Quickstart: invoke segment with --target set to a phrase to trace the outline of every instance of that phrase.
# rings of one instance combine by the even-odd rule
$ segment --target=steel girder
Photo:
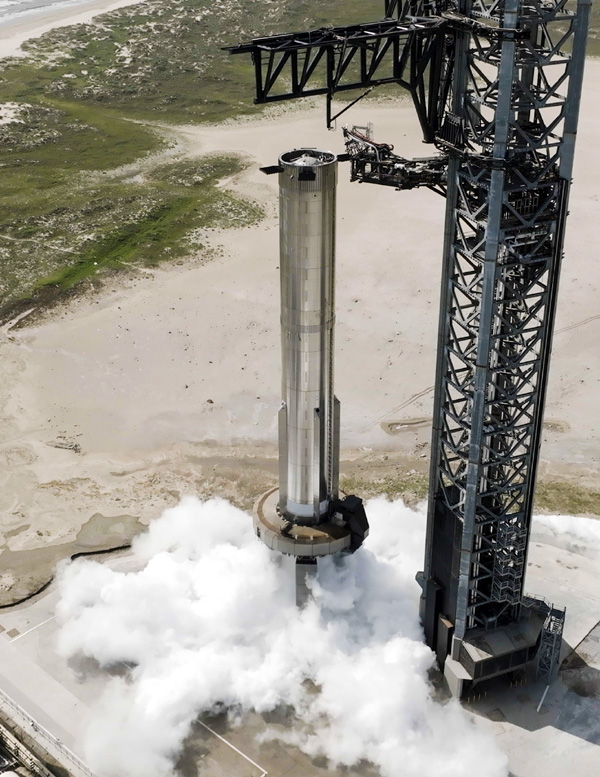
[[[357,179],[404,187],[428,184],[446,163],[446,208],[425,565],[422,576],[426,639],[443,662],[437,642],[437,620],[443,614],[454,624],[453,658],[469,628],[490,628],[519,618],[524,605],[523,586],[566,219],[591,0],[386,0],[383,22],[256,39],[227,50],[253,55],[257,103],[326,94],[328,123],[332,122],[331,101],[335,92],[396,82],[411,92],[426,141],[434,143],[442,154],[418,179],[419,166],[390,154],[373,164],[372,151],[358,148],[350,156]],[[444,560],[446,579],[440,578],[435,539],[454,530],[450,545],[439,545],[454,558]]]
[[[447,95],[446,74],[448,57],[445,53],[447,22],[420,3],[404,3],[392,2],[387,4],[390,17],[381,21],[344,27],[327,27],[312,31],[259,38],[224,49],[233,54],[252,54],[255,74],[255,100],[257,104],[322,95],[327,95],[327,126],[338,117],[332,114],[332,98],[335,93],[390,84],[397,84],[410,91],[426,142],[432,142],[439,123],[439,109]],[[408,16],[409,8],[420,15]]]
[[[482,18],[502,29],[498,37],[480,36],[478,29],[457,28],[452,91],[436,142],[449,156],[444,260],[432,452],[425,581],[435,579],[431,552],[441,509],[452,513],[461,524],[456,611],[451,613],[458,641],[474,626],[492,627],[518,616],[523,585],[566,216],[582,77],[589,3],[579,1],[576,13],[569,11],[565,0],[520,4],[519,0],[465,1],[461,7],[465,16]]]

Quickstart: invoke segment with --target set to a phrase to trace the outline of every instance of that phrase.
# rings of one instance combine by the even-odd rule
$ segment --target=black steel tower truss
[[[225,49],[234,54],[252,54],[255,73],[256,103],[260,104],[296,98],[323,95],[327,96],[327,122],[329,127],[337,117],[332,114],[332,98],[335,93],[396,83],[408,90],[412,96],[425,140],[431,143],[439,122],[439,115],[447,90],[440,86],[445,74],[443,69],[448,60],[444,55],[446,41],[444,20],[425,11],[423,1],[416,3],[404,3],[400,18],[387,18],[382,21],[344,27],[329,27],[311,31],[260,38]],[[407,18],[405,12],[410,4],[420,16]],[[387,3],[390,14],[398,13],[398,2]]]
[[[545,641],[544,627],[514,637],[528,644],[526,651],[491,646],[490,633],[503,629],[508,640],[524,617],[531,624],[532,600],[523,587],[577,124],[590,0],[389,0],[381,22],[257,39],[229,49],[232,53],[251,53],[255,64],[256,103],[326,94],[328,125],[334,120],[331,97],[339,91],[396,83],[410,91],[426,141],[436,144],[438,156],[410,161],[393,155],[392,148],[354,130],[345,132],[353,178],[403,188],[425,185],[447,196],[425,567],[419,578],[423,589],[422,614],[427,642],[437,653],[441,664],[462,664],[452,687],[459,694],[464,683],[507,671],[533,658]],[[540,606],[542,625],[548,613]]]

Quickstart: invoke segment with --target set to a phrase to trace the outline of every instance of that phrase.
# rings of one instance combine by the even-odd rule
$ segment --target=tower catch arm
[[[387,19],[377,22],[339,27],[326,27],[315,30],[260,38],[223,49],[233,54],[251,54],[255,72],[255,103],[259,104],[303,97],[326,95],[328,128],[332,123],[331,103],[334,93],[388,84],[397,84],[410,91],[426,142],[432,142],[439,123],[439,95],[443,95],[443,65],[447,60],[445,33],[446,21],[435,15],[421,18]]]
[[[410,189],[424,186],[444,196],[447,173],[448,158],[444,155],[413,159],[407,159],[393,153],[393,146],[386,143],[377,143],[355,126],[351,128],[344,127],[343,131],[348,157],[351,163],[351,180],[363,183],[372,183],[394,187],[399,190]]]

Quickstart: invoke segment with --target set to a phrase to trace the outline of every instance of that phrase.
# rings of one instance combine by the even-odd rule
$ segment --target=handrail
[[[23,765],[27,767],[35,777],[55,777],[29,749],[17,738],[6,724],[0,722],[0,740],[12,759],[18,760]]]
[[[87,777],[96,777],[95,773],[77,756],[65,745],[56,737],[40,724],[30,715],[16,702],[0,688],[0,699],[25,720],[32,728],[35,732],[40,734],[49,742],[73,764],[77,767],[78,771]]]

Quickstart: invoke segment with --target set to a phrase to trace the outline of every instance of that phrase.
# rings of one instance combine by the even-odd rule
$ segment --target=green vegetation
[[[218,157],[193,163],[173,163],[154,170],[152,154],[167,150],[166,133],[148,123],[214,122],[259,110],[253,106],[253,69],[247,57],[231,57],[219,47],[263,33],[322,25],[334,19],[341,23],[380,15],[380,1],[336,0],[330,3],[257,0],[214,4],[205,0],[153,0],[97,17],[94,24],[60,28],[26,44],[28,59],[4,60],[0,73],[3,107],[11,120],[0,121],[0,166],[2,174],[0,205],[0,315],[5,317],[16,307],[39,295],[45,300],[73,287],[92,274],[134,264],[150,264],[179,257],[202,246],[202,230],[211,227],[249,224],[263,216],[260,207],[218,189],[215,183],[243,169],[239,160]]]
[[[590,17],[590,26],[588,40],[587,52],[588,56],[592,56],[596,57],[600,56],[600,6],[596,3],[593,2],[591,6]]]
[[[42,164],[26,166],[20,161],[24,174],[19,176],[14,165],[9,166],[12,192],[11,202],[0,205],[0,220],[3,225],[0,247],[1,271],[5,300],[13,300],[44,290],[43,299],[71,288],[80,281],[101,270],[114,270],[133,264],[154,264],[203,248],[202,231],[211,227],[245,226],[263,217],[259,206],[216,188],[217,181],[240,172],[244,165],[239,159],[228,157],[203,157],[198,160],[167,165],[133,176],[122,173],[104,178],[101,173],[68,175],[65,168],[64,177],[52,170],[43,171]]]
[[[537,511],[565,514],[585,514],[600,515],[600,491],[566,481],[540,481],[537,485],[534,508]]]
[[[427,498],[428,490],[428,478],[426,474],[417,472],[413,470],[407,471],[399,470],[393,473],[387,472],[383,475],[375,470],[370,478],[366,472],[360,475],[340,476],[340,489],[346,493],[359,494],[363,499],[384,496],[391,500],[401,498],[407,504],[411,506]]]
[[[255,205],[218,190],[214,185],[221,178],[239,172],[241,165],[235,159],[226,157],[206,157],[196,164],[172,165],[167,168],[167,176],[161,178],[157,170],[145,186],[144,195],[121,195],[121,202],[127,203],[131,215],[131,205],[136,205],[137,217],[125,219],[122,224],[112,227],[108,234],[88,248],[83,248],[76,263],[62,268],[50,276],[38,281],[35,287],[56,286],[66,290],[101,268],[118,269],[124,265],[141,261],[151,265],[203,246],[193,238],[199,229],[211,227],[244,226],[263,216],[261,210]],[[115,192],[113,203],[119,202],[119,195]],[[184,191],[196,186],[190,193]]]
[[[379,19],[383,12],[383,0],[330,0],[326,3],[315,0],[241,0],[212,3],[207,0],[148,0],[143,3],[100,16],[95,24],[56,29],[26,45],[32,60],[27,66],[19,65],[7,73],[7,85],[29,98],[32,94],[57,97],[112,109],[128,117],[184,122],[215,122],[258,110],[253,105],[253,70],[248,56],[230,56],[220,48],[260,35]],[[593,4],[589,54],[600,54],[600,10]]]
[[[313,0],[242,0],[214,3],[202,0],[148,0],[142,4],[131,6],[97,18],[100,28],[84,25],[54,30],[26,46],[37,68],[17,69],[19,81],[27,80],[29,92],[76,100],[87,105],[102,105],[139,119],[187,122],[215,122],[258,110],[253,105],[253,69],[248,56],[231,56],[220,48],[257,36],[292,30],[378,19],[383,13],[383,0],[333,0],[323,3]]]
[[[340,487],[344,492],[360,494],[362,498],[370,498],[382,495],[392,500],[401,498],[409,505],[413,505],[427,498],[428,492],[428,475],[422,472],[418,472],[413,469],[407,470],[401,467],[384,467],[380,465],[370,468],[365,466],[360,474],[354,473],[341,476]],[[565,480],[540,480],[537,485],[535,498],[534,511],[538,512],[574,515],[583,514],[600,516],[600,491]]]
[[[241,163],[222,159],[215,176],[200,174],[201,182],[189,187],[189,180],[198,180],[198,170],[171,165],[148,176],[152,154],[166,149],[165,132],[152,127],[151,123],[216,122],[261,110],[253,105],[253,70],[248,57],[231,57],[220,48],[262,34],[379,19],[383,12],[383,0],[276,0],[224,0],[218,4],[205,0],[152,0],[97,17],[94,24],[60,28],[26,44],[28,59],[4,60],[0,75],[3,105],[12,111],[12,121],[0,120],[0,165],[2,176],[0,204],[0,315],[6,315],[12,304],[44,289],[66,290],[98,270],[113,270],[130,263],[152,263],[180,256],[198,244],[199,229],[210,226],[247,223],[260,217],[260,208],[218,190],[214,184]],[[591,54],[600,54],[600,7],[592,6]]]

